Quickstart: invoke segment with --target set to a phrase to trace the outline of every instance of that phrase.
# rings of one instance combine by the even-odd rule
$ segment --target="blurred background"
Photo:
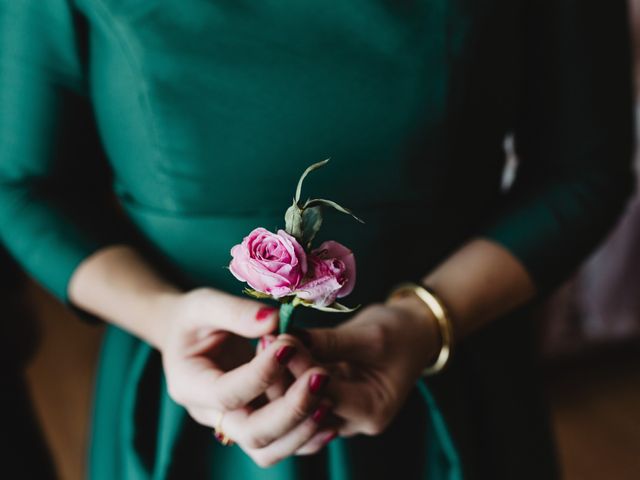
[[[636,196],[630,203],[618,226],[602,246],[538,313],[540,328],[540,361],[544,372],[564,478],[569,480],[640,479],[640,196]],[[13,305],[8,321],[0,322],[10,345],[0,356],[19,360],[21,366],[26,372],[26,378],[3,378],[3,389],[10,411],[34,412],[44,436],[44,443],[40,441],[37,423],[25,425],[21,416],[9,418],[3,429],[15,448],[25,444],[29,451],[40,450],[44,459],[48,448],[53,464],[34,465],[33,457],[23,459],[17,454],[12,460],[24,474],[20,478],[59,478],[70,480],[83,478],[93,377],[103,327],[80,321],[35,285],[24,278],[20,287],[15,283],[16,273],[10,285],[3,289]],[[640,0],[630,0],[636,49],[636,85],[640,83]],[[636,168],[640,173],[640,155],[636,155]]]

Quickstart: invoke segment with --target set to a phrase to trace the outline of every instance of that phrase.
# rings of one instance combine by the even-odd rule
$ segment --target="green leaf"
[[[348,307],[338,302],[334,302],[332,305],[333,307],[342,312],[352,312],[357,310],[362,307],[360,306],[362,305],[357,305],[354,307]]]
[[[263,299],[272,298],[269,294],[263,293],[250,288],[244,288],[243,292],[248,295],[255,298],[259,299]]]
[[[325,165],[329,162],[330,158],[331,157],[311,165],[304,171],[298,182],[294,199],[294,203],[299,203],[302,187],[303,182],[307,175],[311,172]]]
[[[302,212],[302,243],[306,246],[307,250],[310,249],[311,243],[320,229],[323,221],[322,214],[322,210],[320,206],[314,206],[316,207],[305,208]]]
[[[287,210],[285,214],[285,228],[286,232],[295,237],[296,239],[301,240],[303,236],[303,225],[302,210],[295,201]]]
[[[364,224],[365,222],[354,214],[353,215],[352,211],[344,207],[333,201],[326,199],[312,199],[307,201],[303,207],[304,209],[313,207],[319,205],[324,205],[335,209],[341,212],[349,215],[359,222]]]

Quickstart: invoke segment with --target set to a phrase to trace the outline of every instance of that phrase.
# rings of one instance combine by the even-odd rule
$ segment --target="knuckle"
[[[363,426],[363,433],[369,436],[375,436],[379,435],[385,431],[386,427],[386,423],[381,417],[375,417],[368,420]]]
[[[369,422],[365,425],[364,425],[362,430],[365,435],[370,436],[376,436],[382,433],[378,425],[372,422]]]
[[[310,409],[307,402],[297,401],[299,402],[293,402],[291,409],[291,415],[295,421],[301,421],[309,415]]]
[[[225,411],[231,411],[237,409],[240,403],[241,403],[239,398],[230,392],[226,392],[225,394],[219,395],[213,400],[216,405],[220,410]]]
[[[366,413],[366,420],[364,420],[362,427],[362,431],[365,435],[374,436],[381,434],[386,430],[390,423],[395,411],[393,404],[390,400],[389,396],[383,390],[376,390],[373,394],[365,396],[363,406]]]
[[[185,302],[185,308],[189,311],[198,311],[208,299],[210,295],[209,289],[201,288],[197,288],[187,293],[184,298]]]
[[[247,447],[251,449],[256,450],[262,449],[268,446],[272,441],[272,439],[267,437],[268,436],[262,435],[252,434],[247,437],[245,441]]]
[[[183,299],[180,308],[180,320],[187,326],[197,321],[198,318],[202,315],[203,309],[203,295],[199,291],[189,292],[188,297]]]
[[[180,315],[187,324],[197,323],[200,318],[205,314],[210,315],[212,309],[217,309],[220,299],[220,295],[210,288],[202,287],[190,291],[183,296],[180,306]]]
[[[312,407],[314,403],[305,389],[304,391],[290,394],[287,398],[287,402],[291,416],[296,420],[299,421],[307,417],[310,413]]]
[[[384,408],[377,411],[372,415],[368,419],[364,426],[363,431],[366,435],[375,436],[382,434],[386,430],[390,423],[391,418],[390,409],[388,408]]]
[[[258,358],[256,356],[257,370],[255,376],[255,382],[256,386],[259,391],[263,391],[267,389],[273,382],[277,376],[278,370],[274,366],[272,361],[258,361]]]

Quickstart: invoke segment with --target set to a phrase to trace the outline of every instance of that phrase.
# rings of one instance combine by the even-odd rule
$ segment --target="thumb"
[[[195,299],[195,315],[192,315],[197,325],[203,327],[213,327],[217,329],[227,331],[248,338],[257,338],[274,332],[277,328],[279,319],[278,308],[261,302],[243,298],[223,292],[207,289],[198,293],[199,297]]]

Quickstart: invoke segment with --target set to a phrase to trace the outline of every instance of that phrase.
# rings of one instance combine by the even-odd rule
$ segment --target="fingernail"
[[[310,348],[311,348],[312,344],[311,334],[306,330],[298,328],[294,328],[293,330],[292,328],[291,334],[297,338],[302,342],[305,347]]]
[[[323,445],[326,445],[336,438],[338,434],[337,433],[335,430],[334,432],[330,433],[323,441]]]
[[[313,413],[311,416],[312,420],[317,424],[321,424],[327,415],[331,408],[327,405],[320,405]]]
[[[296,352],[297,349],[294,346],[286,345],[279,348],[275,354],[277,360],[281,365],[285,365],[289,362]]]
[[[274,337],[270,335],[265,335],[260,338],[261,349],[264,350],[268,348],[275,340],[275,337]]]
[[[264,320],[272,315],[277,309],[277,308],[269,306],[264,306],[266,307],[262,307],[257,311],[256,316],[255,315],[256,320],[260,321]]]
[[[309,388],[312,394],[317,394],[325,387],[329,380],[329,376],[324,374],[314,374],[310,377],[309,384]]]

